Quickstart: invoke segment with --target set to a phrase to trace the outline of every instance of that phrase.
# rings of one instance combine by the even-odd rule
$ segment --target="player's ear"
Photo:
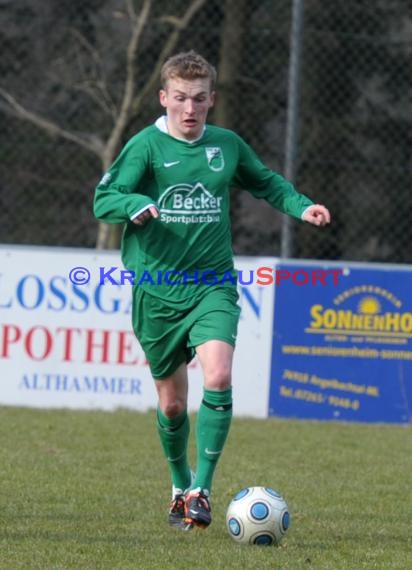
[[[212,91],[210,95],[210,104],[209,106],[210,108],[214,106],[216,98],[216,91]]]
[[[166,108],[167,106],[167,94],[165,90],[163,89],[162,88],[159,92],[159,100],[161,105]]]

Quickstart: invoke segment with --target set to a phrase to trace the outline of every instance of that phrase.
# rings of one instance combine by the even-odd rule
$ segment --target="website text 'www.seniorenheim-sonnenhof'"
[[[99,285],[123,285],[136,286],[149,285],[153,286],[166,284],[171,286],[200,285],[222,285],[228,283],[237,284],[245,286],[258,285],[262,286],[279,285],[283,283],[292,283],[298,286],[329,285],[338,285],[340,277],[343,273],[343,269],[312,269],[308,270],[302,269],[278,269],[262,266],[255,270],[237,270],[237,282],[231,270],[219,275],[214,269],[199,271],[179,271],[172,269],[165,271],[152,271],[144,270],[141,274],[114,266],[109,268],[105,267],[98,267],[97,281]],[[69,273],[69,280],[76,285],[86,285],[92,278],[92,273],[85,267],[78,266],[71,269]]]

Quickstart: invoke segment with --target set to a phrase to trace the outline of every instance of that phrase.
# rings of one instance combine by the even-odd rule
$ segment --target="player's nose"
[[[193,100],[189,97],[185,100],[185,110],[186,112],[191,114],[192,113],[195,111],[195,104]]]

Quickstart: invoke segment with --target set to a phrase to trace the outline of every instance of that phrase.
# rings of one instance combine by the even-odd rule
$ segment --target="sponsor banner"
[[[406,423],[412,421],[412,270],[408,267],[352,264],[344,266],[289,262],[278,265],[276,274],[297,277],[279,282],[276,288],[275,299],[272,360],[269,405],[269,415],[310,419],[336,419],[349,421]],[[326,275],[332,275],[334,279],[326,279]]]
[[[112,279],[100,280],[101,274],[115,268],[120,268],[109,275],[119,274],[123,268],[118,253],[77,249],[4,246],[0,251],[0,404],[22,406],[114,409],[122,407],[145,411],[158,405],[152,377],[143,352],[131,329],[131,282],[125,278],[121,284]],[[233,374],[235,414],[265,417],[267,413],[273,309],[273,281],[270,277],[275,260],[266,258],[236,258],[236,267],[244,272],[244,284],[239,285],[241,312]],[[194,360],[190,365],[189,409],[196,410],[201,402],[203,381],[198,361]],[[269,276],[263,282],[258,277],[259,267],[264,267]]]

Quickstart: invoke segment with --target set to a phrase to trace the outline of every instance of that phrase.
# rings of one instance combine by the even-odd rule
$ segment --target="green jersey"
[[[234,285],[236,277],[233,263],[229,211],[229,190],[231,186],[248,190],[254,197],[264,199],[281,212],[299,218],[307,207],[314,203],[308,198],[297,192],[291,183],[265,166],[250,147],[233,131],[207,124],[201,137],[191,142],[174,138],[167,133],[165,116],[161,118],[131,138],[96,188],[94,207],[95,216],[106,223],[126,223],[122,244],[122,260],[126,268],[134,273],[134,282],[149,293],[174,304],[191,300],[206,287],[213,283]],[[137,226],[131,221],[151,205],[157,206],[160,214],[158,219],[151,219],[145,226]]]

